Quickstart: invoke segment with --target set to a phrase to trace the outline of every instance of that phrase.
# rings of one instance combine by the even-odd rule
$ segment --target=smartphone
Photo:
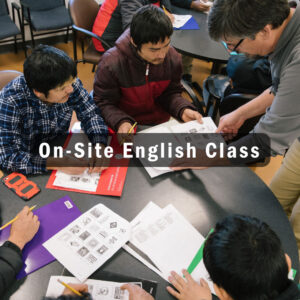
[[[2,179],[3,184],[11,190],[17,195],[25,201],[27,201],[34,197],[34,196],[40,192],[40,188],[32,181],[28,180],[26,176],[20,173],[15,172],[3,178]]]

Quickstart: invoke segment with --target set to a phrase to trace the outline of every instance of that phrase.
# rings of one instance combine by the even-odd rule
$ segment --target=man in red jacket
[[[180,81],[182,73],[181,57],[170,45],[170,38],[173,32],[171,21],[161,9],[152,5],[140,8],[133,18],[130,28],[117,40],[116,45],[104,54],[99,64],[95,78],[94,87],[94,100],[101,110],[103,118],[112,129],[119,133],[127,133],[134,123],[153,125],[168,121],[171,115],[175,118],[182,121],[201,120],[201,116],[192,104],[181,96],[182,88]]]

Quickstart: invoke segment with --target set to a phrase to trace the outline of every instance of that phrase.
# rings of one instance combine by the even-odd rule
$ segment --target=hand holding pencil
[[[118,134],[118,140],[120,145],[121,145],[125,142],[132,142],[132,136],[134,132],[134,128],[136,127],[137,123],[136,121],[134,124],[132,124],[129,122],[123,122],[119,127],[117,132]]]
[[[25,206],[22,210],[17,216],[12,223],[10,234],[8,240],[16,245],[22,250],[27,243],[32,240],[35,235],[39,229],[40,223],[37,216],[33,214],[29,207]]]

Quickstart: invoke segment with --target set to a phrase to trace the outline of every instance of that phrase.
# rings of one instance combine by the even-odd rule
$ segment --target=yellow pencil
[[[135,122],[130,129],[127,134],[128,135],[131,133],[137,124],[137,122]],[[125,140],[125,138],[123,138],[121,143],[121,147],[122,146]]]
[[[165,14],[167,14],[167,11],[164,5],[162,5],[163,11],[164,9]]]
[[[16,216],[16,217],[1,227],[0,230],[2,230],[7,227],[18,219],[18,216]],[[31,207],[30,210],[31,211],[38,205],[35,205]]]
[[[56,280],[75,294],[81,297],[83,297],[83,296],[80,292],[76,290],[72,287],[59,279]]]

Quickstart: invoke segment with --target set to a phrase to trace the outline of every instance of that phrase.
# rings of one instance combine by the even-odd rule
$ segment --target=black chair
[[[22,9],[22,27],[24,32],[25,25],[29,25],[31,35],[32,45],[35,46],[35,42],[34,37],[43,35],[51,33],[55,33],[62,32],[66,31],[66,43],[68,40],[69,30],[72,23],[69,13],[65,5],[65,0],[20,0],[21,5]],[[39,32],[41,31],[48,31],[41,33],[33,33],[35,32]]]
[[[93,68],[92,71],[94,72],[96,66],[99,62],[103,53],[98,52],[95,48],[91,38],[95,38],[99,40],[105,47],[110,48],[110,46],[102,39],[99,36],[92,32],[92,29],[94,22],[99,10],[99,4],[94,0],[69,0],[69,9],[73,22],[73,45],[74,59],[76,63],[80,62],[93,64]],[[79,40],[81,46],[82,58],[78,60],[77,51],[77,40]]]
[[[20,9],[19,5],[18,4],[13,2],[12,4],[12,8],[13,22],[11,19],[9,13],[7,2],[6,0],[0,0],[0,43],[4,43],[12,41],[14,41],[15,54],[16,52],[17,54],[17,41],[20,40],[22,41],[23,48],[26,56],[24,37],[24,33],[21,25],[21,32],[19,29],[16,25],[15,22],[15,13],[17,13],[19,24],[21,24]],[[20,33],[21,37],[19,38],[17,37]],[[7,38],[12,37],[14,38],[10,39],[5,39]],[[5,40],[6,41],[2,41],[4,38]]]
[[[207,116],[206,109],[204,101],[199,100],[198,96],[197,96],[192,87],[189,83],[182,79],[181,82],[182,85],[184,89],[184,92],[189,96],[192,101],[192,102],[197,109],[197,110],[203,117]]]

